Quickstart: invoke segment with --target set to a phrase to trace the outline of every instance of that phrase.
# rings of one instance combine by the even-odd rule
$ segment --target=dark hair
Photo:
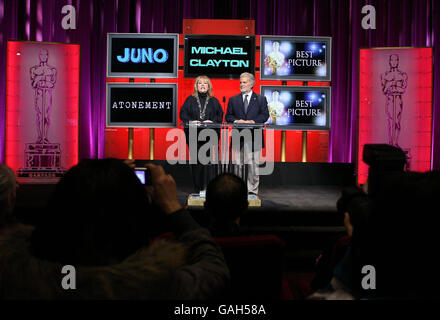
[[[14,173],[11,168],[4,164],[0,164],[0,228],[1,228],[10,223],[14,220],[13,215],[12,217],[13,205],[11,208],[10,200],[10,196],[16,194],[17,185],[16,178]]]
[[[209,182],[206,191],[206,197],[205,208],[208,210],[212,217],[218,221],[232,221],[241,216],[248,206],[247,191],[246,183],[236,175],[227,173],[224,173],[219,175]]]
[[[59,182],[48,204],[47,210],[39,223],[31,238],[31,252],[39,258],[67,264],[92,265],[105,265],[121,261],[149,242],[148,228],[151,227],[151,215],[149,202],[145,188],[138,179],[131,168],[118,159],[87,159],[70,169]]]
[[[352,242],[361,242],[365,239],[366,234],[368,231],[369,219],[371,212],[371,201],[368,195],[363,192],[360,188],[354,186],[343,188],[341,197],[337,200],[337,208],[338,212],[342,215],[347,212],[350,217],[350,222],[353,227],[353,231]]]
[[[405,165],[407,161],[406,155],[402,149],[391,145],[383,144],[365,144],[363,151],[363,161],[369,165],[368,174],[368,194],[373,197],[378,193],[377,189],[380,189],[382,179],[387,179],[387,176],[391,174],[399,174],[404,171]]]

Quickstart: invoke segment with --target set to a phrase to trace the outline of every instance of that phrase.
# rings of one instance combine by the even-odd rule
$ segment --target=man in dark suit
[[[266,97],[257,94],[252,91],[252,89],[255,83],[255,76],[246,72],[240,75],[240,87],[241,93],[230,98],[225,119],[227,122],[241,124],[263,124],[268,120],[269,116],[267,101]],[[250,144],[245,142],[246,143],[240,145],[240,160],[239,164],[242,166],[241,157],[246,158],[246,163],[250,163],[247,182],[249,193],[256,195],[258,194],[259,178],[258,166],[260,157],[261,149],[264,145],[264,141],[254,141],[252,137]],[[239,165],[237,170],[241,171]],[[260,136],[263,137],[262,131]],[[252,130],[252,136],[254,133]]]

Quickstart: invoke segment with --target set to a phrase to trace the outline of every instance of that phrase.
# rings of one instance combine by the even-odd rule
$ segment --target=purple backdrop
[[[220,0],[167,0],[161,1],[135,0],[0,0],[0,71],[0,161],[4,161],[4,140],[6,43],[7,39],[76,43],[81,45],[80,153],[81,158],[104,157],[105,101],[105,69],[106,33],[111,32],[164,32],[181,33],[183,18],[236,19],[254,19],[256,23],[256,34],[310,36],[331,36],[333,40],[332,61],[332,128],[330,133],[329,160],[336,162],[352,162],[356,159],[358,87],[358,57],[360,48],[396,46],[434,47],[434,62],[433,137],[439,137],[440,125],[440,91],[438,79],[440,64],[435,64],[440,48],[434,46],[435,37],[440,37],[440,19],[435,19],[440,13],[440,1],[436,0],[289,0]],[[61,7],[69,3],[76,7],[77,29],[66,31],[61,28]],[[363,15],[360,10],[367,3],[375,6],[377,15],[376,30],[364,30],[361,26]],[[433,139],[433,169],[440,169],[440,139]]]

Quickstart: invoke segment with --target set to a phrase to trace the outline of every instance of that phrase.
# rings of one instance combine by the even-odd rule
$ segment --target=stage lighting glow
[[[269,53],[273,51],[273,42],[271,41],[265,41],[264,47],[265,45],[265,50],[268,54]]]
[[[325,64],[323,65],[317,69],[316,74],[320,76],[325,76],[326,74],[326,66]]]
[[[325,125],[326,119],[325,115],[320,115],[322,116],[317,117],[314,122],[316,125],[323,126]]]
[[[289,123],[289,117],[286,115],[283,116],[277,119],[277,124],[280,125],[288,125]]]
[[[292,96],[290,92],[283,91],[280,93],[279,100],[286,104],[290,104],[291,100],[292,100]]]
[[[294,48],[293,44],[289,42],[285,41],[282,41],[280,45],[280,51],[287,56],[290,56]]]

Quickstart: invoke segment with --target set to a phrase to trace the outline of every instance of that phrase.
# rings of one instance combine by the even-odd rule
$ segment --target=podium
[[[222,173],[233,173],[239,175],[246,183],[247,179],[247,164],[239,166],[236,160],[237,153],[244,145],[233,148],[231,140],[234,142],[233,135],[239,133],[231,130],[236,129],[240,131],[244,129],[261,129],[265,129],[265,124],[209,123],[182,123],[181,126],[186,129],[188,129],[190,154],[192,148],[197,150],[197,141],[192,141],[191,138],[198,139],[201,129],[211,129],[216,131],[208,131],[203,134],[204,137],[211,137],[207,142],[206,149],[211,148],[211,158],[209,164],[214,166],[214,170],[208,171],[209,175],[204,179],[207,181],[206,185],[216,176]],[[197,193],[193,193],[188,196],[188,206],[203,206],[205,199],[205,189]],[[248,195],[249,207],[261,207],[261,199],[256,195]],[[216,143],[209,141],[215,137],[217,139]],[[253,139],[253,132],[250,137]],[[263,140],[263,133],[260,134]],[[218,135],[218,130],[221,133]],[[196,162],[199,163],[199,158]]]

